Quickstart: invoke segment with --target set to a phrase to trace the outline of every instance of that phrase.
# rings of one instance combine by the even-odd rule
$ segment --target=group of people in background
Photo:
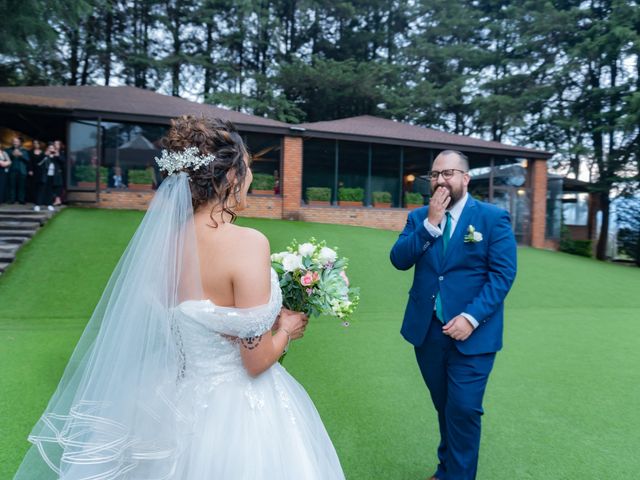
[[[64,181],[65,156],[63,143],[57,139],[46,144],[38,140],[33,140],[31,151],[24,148],[22,138],[17,136],[12,139],[12,146],[4,150],[0,150],[0,203],[19,203],[24,205],[28,202],[34,203],[34,210],[40,211],[41,206],[46,206],[50,210],[54,210],[56,205],[61,205],[61,200]]]

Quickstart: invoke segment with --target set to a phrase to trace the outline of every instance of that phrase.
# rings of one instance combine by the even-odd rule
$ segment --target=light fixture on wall
[[[527,159],[523,159],[521,163],[521,166],[526,169],[528,166],[528,161]]]
[[[518,188],[517,193],[520,196],[524,196],[526,194],[526,190],[524,189],[519,189]]]
[[[407,182],[411,182],[415,181],[415,176],[412,174],[407,174],[405,178]]]

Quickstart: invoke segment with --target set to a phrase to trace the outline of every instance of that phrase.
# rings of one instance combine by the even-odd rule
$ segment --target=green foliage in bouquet
[[[344,257],[338,257],[336,249],[327,248],[325,241],[318,242],[312,237],[308,242],[300,244],[295,240],[287,247],[287,251],[272,254],[271,258],[273,267],[278,275],[283,298],[283,305],[290,310],[303,312],[311,316],[327,315],[341,318],[346,325],[346,320],[355,310],[359,301],[359,288],[350,287],[348,278],[345,272],[348,265],[348,259]]]
[[[342,201],[350,201],[359,202],[363,201],[364,197],[364,189],[359,187],[353,188],[342,187],[338,189],[338,199]]]
[[[390,192],[382,191],[376,191],[372,193],[374,203],[391,203],[392,201],[392,197]]]
[[[273,175],[264,173],[254,173],[251,188],[255,190],[274,190],[275,184],[275,179]]]
[[[410,192],[406,192],[405,195],[405,204],[422,205],[423,203],[423,198],[421,194],[420,193]]]
[[[327,187],[307,187],[306,192],[307,200],[312,201],[312,200],[321,201],[330,201],[331,197],[331,189]]]

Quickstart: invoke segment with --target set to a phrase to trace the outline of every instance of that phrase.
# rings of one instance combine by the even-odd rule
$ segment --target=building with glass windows
[[[293,125],[131,87],[72,86],[0,88],[0,142],[7,147],[16,132],[28,140],[37,139],[44,141],[60,139],[66,144],[66,202],[108,208],[145,208],[162,179],[153,160],[161,151],[161,141],[173,118],[186,113],[218,117],[234,122],[242,134],[253,156],[254,183],[249,209],[242,215],[355,225],[399,230],[404,226],[408,209],[427,204],[430,192],[426,175],[434,158],[444,149],[460,150],[468,156],[472,170],[471,193],[477,198],[497,204],[510,212],[518,242],[539,247],[550,246],[544,230],[556,221],[547,219],[547,162],[552,153],[463,136],[370,116],[353,117],[340,120]]]

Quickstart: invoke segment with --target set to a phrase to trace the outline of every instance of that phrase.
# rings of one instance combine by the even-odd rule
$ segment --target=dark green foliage
[[[618,243],[619,253],[625,255],[634,260],[637,265],[640,266],[640,199],[636,198],[626,198],[616,205],[616,214],[618,222],[621,227],[618,232]]]
[[[327,187],[310,187],[306,189],[306,194],[307,200],[324,201],[331,201],[331,188]]]
[[[144,185],[151,184],[153,180],[153,173],[149,170],[134,169],[128,171],[128,184],[142,184]]]
[[[338,199],[342,201],[348,201],[359,202],[363,201],[364,197],[364,189],[359,187],[353,188],[342,187],[338,189]]]
[[[412,192],[406,192],[404,196],[405,204],[420,205],[422,205],[424,202],[422,195],[420,193]]]
[[[275,186],[275,180],[274,176],[270,174],[260,173],[253,173],[253,180],[251,186],[252,190],[269,190],[273,191]]]
[[[584,256],[589,258],[593,256],[593,246],[591,240],[575,240],[571,238],[569,230],[567,226],[563,225],[561,231],[561,238],[559,247],[560,251],[575,255]]]
[[[390,192],[381,191],[377,191],[372,193],[373,201],[377,203],[391,203],[392,201],[392,197]]]

